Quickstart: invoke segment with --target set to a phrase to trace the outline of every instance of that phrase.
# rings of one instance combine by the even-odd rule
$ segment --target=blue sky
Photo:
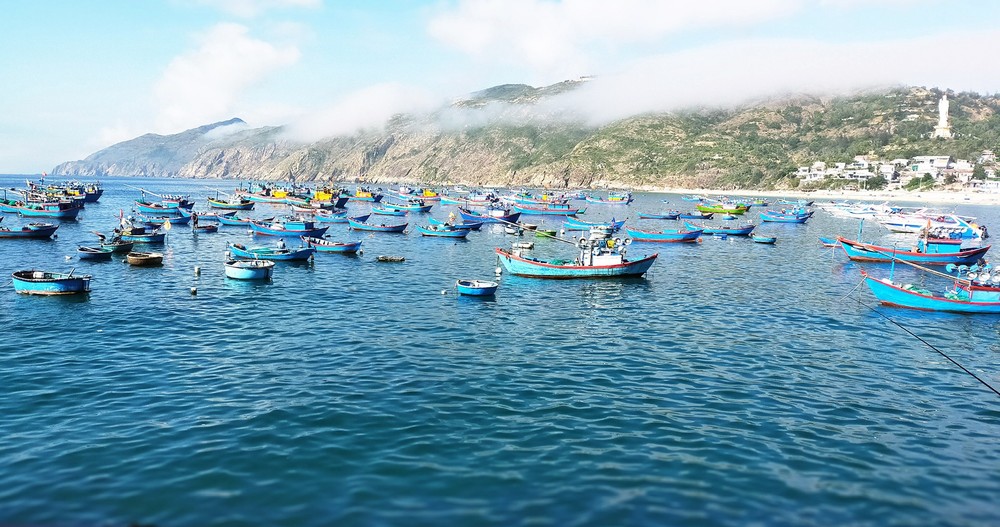
[[[840,93],[869,87],[903,83],[991,93],[1000,92],[1000,75],[993,50],[1000,46],[1000,2],[964,0],[446,0],[424,1],[242,0],[37,0],[5,3],[0,20],[0,173],[40,173],[63,161],[82,158],[99,149],[148,132],[169,133],[236,116],[253,126],[288,125],[290,137],[309,140],[378,125],[395,112],[427,109],[476,90],[503,83],[548,84],[585,75],[598,78],[563,104],[600,122],[643,111],[665,111],[694,104],[724,105],[787,92]]]

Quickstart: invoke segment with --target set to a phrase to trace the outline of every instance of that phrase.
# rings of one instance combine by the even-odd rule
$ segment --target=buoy
[[[200,276],[200,272],[201,272],[200,266],[195,266],[194,268],[194,272],[195,276]]]
[[[197,288],[195,287],[191,287],[190,292],[191,295],[197,295]]]
[[[502,268],[499,266],[498,265],[495,269],[495,274],[497,275],[501,275],[502,273]]]
[[[442,290],[441,293],[443,295],[447,295],[447,290]]]

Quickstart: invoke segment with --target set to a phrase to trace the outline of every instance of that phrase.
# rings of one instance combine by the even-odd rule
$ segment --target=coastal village
[[[877,190],[897,190],[914,187],[916,183],[949,189],[975,191],[989,193],[1000,193],[1000,178],[996,178],[996,154],[991,150],[983,150],[976,160],[958,159],[948,155],[925,155],[909,158],[881,159],[872,155],[857,155],[851,161],[829,163],[822,161],[817,161],[807,166],[798,166],[795,176],[799,178],[801,186],[807,188],[820,182],[832,179],[849,181],[855,183],[844,188],[848,190],[867,188]],[[955,137],[948,119],[949,102],[945,94],[938,103],[939,120],[930,137],[945,140]]]

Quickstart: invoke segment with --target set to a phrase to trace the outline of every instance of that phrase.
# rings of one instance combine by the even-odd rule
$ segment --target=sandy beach
[[[656,192],[713,196],[750,197],[765,197],[802,198],[818,202],[835,201],[845,201],[882,202],[931,205],[938,204],[1000,205],[1000,194],[971,191],[931,191],[911,192],[903,190],[893,190],[871,191],[819,190],[807,192],[791,190],[785,191],[766,191],[748,190],[728,191],[701,189],[660,188],[648,190]]]

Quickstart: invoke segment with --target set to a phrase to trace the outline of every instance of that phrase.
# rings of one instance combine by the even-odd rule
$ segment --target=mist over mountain
[[[62,176],[146,176],[200,178],[230,178],[305,182],[357,180],[378,183],[466,184],[490,186],[780,188],[795,187],[794,167],[814,161],[849,161],[854,155],[868,154],[890,159],[926,155],[947,155],[975,159],[983,149],[996,149],[1000,140],[1000,98],[947,91],[951,102],[950,120],[957,137],[951,140],[929,139],[937,118],[937,101],[945,91],[920,87],[891,87],[836,96],[789,94],[726,107],[695,107],[674,111],[645,113],[602,121],[593,119],[594,112],[579,112],[579,102],[589,85],[585,78],[538,88],[518,83],[487,88],[429,112],[395,115],[379,127],[310,141],[284,127],[250,128],[238,118],[165,136],[149,134],[105,148],[85,159],[59,164],[51,173]]]

